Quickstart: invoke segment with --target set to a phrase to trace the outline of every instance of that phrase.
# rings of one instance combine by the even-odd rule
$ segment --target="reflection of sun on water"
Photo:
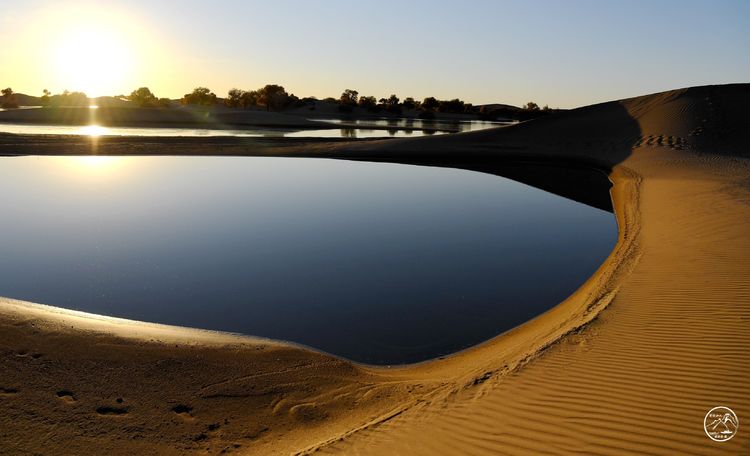
[[[91,168],[99,168],[113,165],[117,161],[117,157],[107,156],[95,156],[86,156],[72,157],[70,160],[74,163],[79,166]]]
[[[97,125],[89,125],[83,127],[79,130],[81,134],[92,137],[97,137],[106,134],[108,130],[106,127],[102,127]]]
[[[103,156],[92,155],[86,156],[65,157],[63,159],[68,168],[78,176],[93,177],[99,178],[104,177],[111,178],[121,170],[122,166],[123,157]]]

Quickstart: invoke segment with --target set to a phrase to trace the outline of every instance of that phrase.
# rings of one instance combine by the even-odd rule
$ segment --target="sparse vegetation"
[[[357,106],[358,101],[359,97],[359,92],[355,90],[345,89],[339,99],[339,110],[342,112],[352,112],[355,106]]]
[[[0,93],[2,92],[3,100],[0,106],[5,109],[18,108],[19,106],[15,94],[12,89],[9,87],[1,90]]]
[[[225,98],[221,99],[208,88],[201,86],[186,94],[179,101],[183,104],[209,107],[221,103],[230,108],[243,109],[264,108],[269,111],[280,111],[284,109],[306,107],[310,110],[314,110],[321,104],[335,104],[340,112],[347,113],[384,113],[390,116],[404,116],[408,118],[433,119],[443,114],[456,115],[466,115],[485,120],[527,120],[559,111],[548,106],[541,107],[536,102],[530,101],[519,107],[500,104],[476,106],[457,98],[446,100],[441,100],[434,97],[426,97],[421,102],[412,97],[400,98],[396,93],[379,99],[371,95],[360,95],[359,91],[352,89],[345,89],[338,98],[329,97],[319,100],[314,97],[299,98],[278,84],[268,84],[255,90],[230,89]],[[88,105],[89,101],[85,93],[65,91],[61,94],[53,95],[45,88],[38,102],[43,106],[81,106]],[[159,98],[147,87],[141,87],[126,95],[119,95],[113,98],[129,101],[143,107],[170,107],[173,103],[169,98]],[[17,107],[17,95],[8,87],[2,91],[2,104],[4,108]],[[26,95],[21,95],[22,99],[27,99]]]
[[[217,96],[206,87],[197,87],[190,94],[185,94],[181,100],[182,103],[188,105],[193,105],[210,106],[216,104],[217,100]]]
[[[48,106],[56,106],[54,107],[67,106],[71,107],[78,106],[89,106],[89,98],[84,92],[71,92],[66,90],[61,94],[51,95],[49,98]]]
[[[263,106],[265,106],[267,110],[279,110],[297,99],[297,98],[287,93],[283,86],[273,84],[269,84],[258,90],[258,103]]]
[[[141,87],[134,91],[126,98],[130,101],[137,104],[141,107],[154,107],[158,105],[159,101],[156,96],[152,93],[148,87]]]
[[[377,99],[373,96],[361,96],[358,101],[358,106],[367,110],[371,112],[377,112],[381,110],[377,104]]]
[[[40,105],[44,107],[49,106],[51,93],[48,89],[43,89],[43,94],[41,98],[40,96]]]
[[[269,84],[259,89],[248,91],[235,88],[229,90],[224,103],[227,107],[238,108],[264,107],[268,110],[280,110],[289,106],[300,106],[311,103],[314,105],[315,98],[308,98],[301,100],[293,94],[287,93],[283,86],[273,84]]]

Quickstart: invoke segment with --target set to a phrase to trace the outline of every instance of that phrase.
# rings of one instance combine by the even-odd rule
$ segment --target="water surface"
[[[508,123],[481,121],[432,121],[408,119],[381,119],[345,121],[338,119],[325,119],[319,121],[347,125],[340,128],[322,129],[304,129],[306,130],[262,127],[234,129],[227,128],[217,129],[200,128],[132,127],[107,127],[96,125],[48,125],[0,123],[0,133],[26,134],[97,136],[196,137],[232,136],[239,137],[286,137],[309,138],[367,138],[412,137],[441,134],[448,132],[456,132],[473,131],[507,125]]]
[[[454,352],[490,338],[536,316],[560,302],[582,284],[608,255],[617,238],[613,215],[503,178],[462,170],[331,160],[233,157],[0,157],[0,207],[3,229],[0,238],[0,295],[112,316],[242,333],[294,341],[362,362],[389,364],[419,361]]]

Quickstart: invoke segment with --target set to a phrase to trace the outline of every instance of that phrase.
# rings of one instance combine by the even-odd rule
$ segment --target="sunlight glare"
[[[52,68],[55,74],[55,80],[64,87],[85,92],[88,96],[112,95],[106,92],[112,87],[120,85],[131,76],[135,64],[131,47],[125,37],[119,34],[116,29],[86,24],[75,24],[61,32],[60,36],[54,41],[50,50],[51,54]]]
[[[110,180],[121,173],[122,157],[92,155],[84,156],[64,157],[63,159],[66,166],[77,178],[100,179]]]
[[[107,133],[108,132],[108,128],[96,125],[90,125],[81,127],[80,132],[81,134],[92,137],[98,137]]]

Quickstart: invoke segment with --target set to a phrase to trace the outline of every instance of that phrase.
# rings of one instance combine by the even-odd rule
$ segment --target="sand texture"
[[[310,454],[374,455],[681,454],[750,454],[750,114],[750,84],[684,89],[586,107],[505,128],[445,136],[382,141],[314,143],[312,147],[270,145],[262,148],[226,138],[205,145],[156,139],[133,153],[178,152],[310,156],[461,167],[509,177],[605,209],[601,181],[576,180],[574,175],[555,171],[555,164],[602,169],[612,183],[610,207],[618,218],[619,238],[616,247],[594,275],[564,302],[525,324],[480,345],[443,359],[394,368],[361,366],[285,343],[94,316],[10,300],[0,300],[0,454]],[[711,407],[730,406],[741,420],[738,434],[729,442],[715,443],[704,434],[703,417]],[[32,153],[35,139],[5,135],[0,142],[0,154]],[[100,153],[127,148],[123,142],[103,140],[96,145]],[[37,153],[61,153],[67,139],[60,138]],[[80,139],[70,140],[80,150],[87,146]]]

